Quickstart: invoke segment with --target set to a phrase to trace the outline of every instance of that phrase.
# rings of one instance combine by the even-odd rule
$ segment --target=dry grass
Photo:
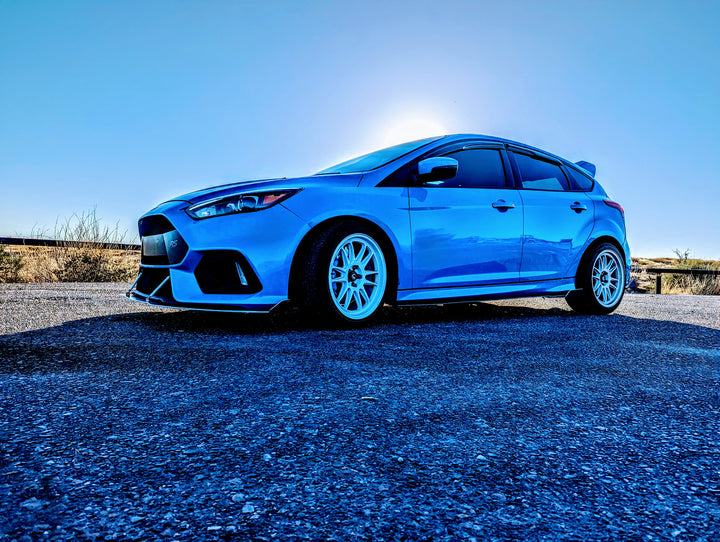
[[[140,252],[112,249],[56,247],[5,246],[5,253],[21,258],[24,265],[17,275],[15,280],[3,280],[0,275],[0,282],[131,282],[137,274],[140,258]]]
[[[0,245],[0,283],[11,282],[20,282],[20,274],[25,264],[21,256],[7,252],[4,246]]]
[[[636,281],[639,291],[650,293],[655,293],[655,274],[646,272],[647,268],[709,269],[720,270],[720,261],[695,259],[689,258],[687,252],[678,253],[679,258],[632,258],[631,279]],[[662,274],[662,294],[671,294],[714,295],[720,295],[720,277],[706,276],[695,276],[674,274]]]
[[[139,255],[138,251],[122,250],[119,245],[124,242],[125,234],[119,231],[117,224],[113,227],[103,224],[94,209],[80,214],[75,214],[64,220],[57,220],[51,239],[62,240],[56,247],[7,247],[0,262],[8,266],[14,261],[23,263],[13,274],[0,265],[0,281],[13,282],[126,282],[132,280],[137,273]],[[31,232],[31,237],[48,237],[46,230]],[[108,245],[109,249],[98,249],[97,244]]]

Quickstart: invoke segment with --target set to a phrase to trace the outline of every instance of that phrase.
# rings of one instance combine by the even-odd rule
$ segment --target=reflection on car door
[[[558,279],[573,276],[575,270],[570,267],[583,248],[592,231],[594,222],[594,208],[592,200],[582,192],[569,191],[568,181],[559,165],[550,160],[513,151],[510,158],[514,160],[515,170],[519,175],[520,196],[523,202],[524,224],[523,248],[520,277],[524,281],[532,281]]]
[[[413,288],[432,288],[515,282],[519,280],[523,226],[522,203],[517,190],[507,185],[504,163],[499,149],[475,148],[445,154],[459,161],[458,173],[454,178],[420,186],[412,186],[409,190],[409,204],[412,234],[413,274]]]

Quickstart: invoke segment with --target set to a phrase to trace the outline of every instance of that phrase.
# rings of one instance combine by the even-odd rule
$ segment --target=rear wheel
[[[596,247],[591,255],[585,262],[578,271],[577,282],[582,291],[566,297],[568,303],[575,311],[591,314],[608,314],[615,310],[619,305],[623,297],[625,285],[625,268],[621,254],[615,246],[609,243],[603,243]]]
[[[308,251],[300,287],[302,304],[307,311],[324,320],[348,323],[363,323],[375,316],[382,306],[386,295],[388,276],[388,267],[382,247],[371,231],[361,224],[339,224],[320,234]]]

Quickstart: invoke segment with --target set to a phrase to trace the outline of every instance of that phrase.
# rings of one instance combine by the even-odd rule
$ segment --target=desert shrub
[[[702,295],[720,295],[720,276],[704,275],[706,276],[697,276],[677,274],[668,274],[663,276],[663,292],[668,293]],[[695,259],[690,257],[691,251],[687,249],[683,251],[676,249],[673,252],[677,255],[678,260],[675,266],[680,269],[697,269],[720,270],[720,265],[716,262],[712,262]]]
[[[56,273],[57,280],[61,282],[124,282],[130,280],[136,272],[136,268],[133,262],[126,259],[116,258],[107,250],[87,247],[63,247],[56,256],[58,267]]]
[[[9,283],[22,282],[21,275],[21,271],[25,265],[22,256],[13,254],[6,252],[5,247],[0,244],[0,283]]]
[[[32,275],[28,280],[43,282],[125,282],[132,279],[137,271],[136,257],[132,251],[120,250],[119,245],[124,244],[125,233],[120,231],[118,225],[111,226],[104,224],[93,209],[56,222],[54,233],[50,236],[59,241],[58,246],[48,248],[44,254],[39,254],[32,266]],[[99,248],[98,244],[103,244],[106,248]]]

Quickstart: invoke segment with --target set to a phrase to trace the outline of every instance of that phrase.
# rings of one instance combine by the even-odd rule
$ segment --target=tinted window
[[[573,186],[573,190],[586,191],[592,190],[594,183],[592,179],[572,168],[567,168],[571,177],[571,181]]]
[[[567,181],[564,174],[559,166],[551,163],[522,154],[513,153],[520,173],[521,181],[521,187],[525,189],[538,190],[559,191],[563,191],[567,190]]]
[[[455,177],[434,183],[431,185],[446,187],[482,188],[506,188],[505,174],[501,156],[499,150],[489,149],[470,149],[450,153],[445,156],[458,160],[458,170]]]

